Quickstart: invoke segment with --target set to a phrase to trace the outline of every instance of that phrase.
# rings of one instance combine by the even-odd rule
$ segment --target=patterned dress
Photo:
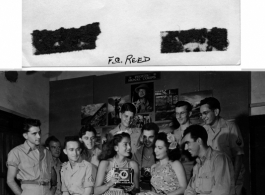
[[[180,188],[179,182],[175,172],[172,167],[171,163],[169,161],[168,163],[164,165],[160,165],[159,161],[158,163],[154,164],[156,165],[151,169],[151,174],[152,178],[151,179],[151,183],[155,190],[157,194],[167,194],[176,190],[179,188]]]

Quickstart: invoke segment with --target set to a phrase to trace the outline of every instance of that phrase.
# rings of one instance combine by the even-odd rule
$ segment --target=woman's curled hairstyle
[[[128,133],[122,132],[122,133],[114,135],[113,138],[104,144],[103,143],[102,150],[102,151],[98,158],[101,162],[101,160],[106,160],[110,158],[112,158],[118,153],[114,150],[114,146],[116,146],[121,142],[123,138],[127,138],[130,139],[130,135]]]
[[[168,140],[167,135],[166,133],[162,132],[158,133],[158,137],[157,135],[156,141],[158,140],[163,141],[167,149],[167,153],[169,160],[173,161],[178,160],[180,159],[181,155],[180,148],[178,146],[174,149],[169,149],[170,143]]]

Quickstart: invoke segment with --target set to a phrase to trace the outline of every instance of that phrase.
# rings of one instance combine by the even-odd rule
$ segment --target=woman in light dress
[[[130,193],[131,194],[135,194],[139,191],[139,187],[138,166],[136,162],[129,159],[131,151],[130,134],[122,132],[113,136],[112,140],[108,141],[106,146],[99,157],[100,163],[98,169],[98,171],[94,188],[94,195],[100,195],[102,194],[107,195],[122,195]],[[121,179],[121,177],[116,175],[114,170],[117,168],[120,169],[125,168],[129,170],[132,175],[132,181],[131,185],[127,186],[128,187],[122,186],[117,187],[117,185]]]

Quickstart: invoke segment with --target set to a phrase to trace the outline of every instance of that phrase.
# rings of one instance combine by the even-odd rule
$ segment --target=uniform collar
[[[91,156],[93,157],[94,156],[98,156],[98,155],[100,151],[100,149],[96,147],[95,147],[92,152]],[[88,150],[85,146],[84,151],[84,153],[87,155],[89,152],[89,148]]]
[[[132,134],[132,130],[133,129],[129,128],[125,130],[123,130],[120,128],[121,124],[118,125],[118,130],[115,134],[115,135],[118,134],[122,133],[123,132],[130,134]]]
[[[204,163],[207,158],[209,160],[211,157],[212,152],[212,148],[211,147],[207,147],[209,148],[207,149],[205,155],[200,158],[199,156],[196,160],[196,161],[201,167]]]
[[[36,146],[36,149],[33,150],[29,145],[27,142],[27,140],[26,140],[23,145],[23,149],[26,154],[30,154],[28,153],[37,149],[39,150],[43,150],[43,147],[41,146]]]
[[[59,158],[53,158],[53,160],[55,164],[55,166],[61,166],[61,162]]]
[[[23,148],[25,153],[27,154],[32,150],[28,144],[26,140],[23,145],[24,147]]]
[[[84,167],[85,165],[85,160],[83,160],[80,156],[79,162],[76,162],[75,166],[74,166],[73,170],[77,168],[75,167]],[[72,168],[70,162],[68,161],[66,165],[66,169],[72,170]]]
[[[226,122],[223,118],[219,117],[217,124],[215,129],[213,129],[210,125],[208,131],[210,130],[210,132],[209,132],[213,140],[219,133],[220,133],[223,128],[227,128],[227,126]]]
[[[226,128],[227,127],[227,123],[226,122],[223,118],[219,117],[219,118],[218,128],[222,129],[220,128]]]

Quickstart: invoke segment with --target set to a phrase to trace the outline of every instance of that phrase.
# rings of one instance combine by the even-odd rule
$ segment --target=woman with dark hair
[[[96,146],[96,137],[97,133],[93,126],[91,125],[86,125],[81,128],[79,132],[79,139],[82,144],[82,150],[81,155],[82,159],[83,159],[91,163],[97,167],[98,167],[99,163],[98,157],[101,152],[101,150],[97,147]]]
[[[130,134],[122,132],[115,135],[112,140],[106,143],[105,151],[104,149],[99,157],[100,162],[99,166],[95,185],[94,190],[94,194],[97,195],[103,194],[106,195],[114,195],[118,194],[121,195],[130,193],[131,194],[135,194],[139,192],[138,167],[137,163],[129,159],[128,158],[131,152],[130,139]],[[128,178],[132,178],[132,181],[128,182],[129,186],[127,187],[121,184],[123,180],[122,181],[124,175],[126,176],[126,182]],[[126,173],[119,171],[120,170],[127,170]]]
[[[184,169],[181,163],[178,161],[180,157],[180,151],[174,138],[174,134],[167,134],[162,132],[157,135],[155,146],[155,154],[158,162],[151,167],[151,183],[154,191],[145,192],[139,194],[152,195],[157,195],[161,194],[174,195],[184,194],[185,188],[186,190],[187,184],[186,177]]]
[[[130,126],[136,113],[136,107],[131,103],[124,103],[121,107],[120,113],[119,114],[121,121],[119,125],[109,132],[108,139],[109,140],[116,134],[118,133],[125,132],[129,134],[131,139],[132,146],[131,147],[132,153],[136,152],[136,150],[138,146],[138,141],[141,134],[141,130],[137,128],[131,128]]]

